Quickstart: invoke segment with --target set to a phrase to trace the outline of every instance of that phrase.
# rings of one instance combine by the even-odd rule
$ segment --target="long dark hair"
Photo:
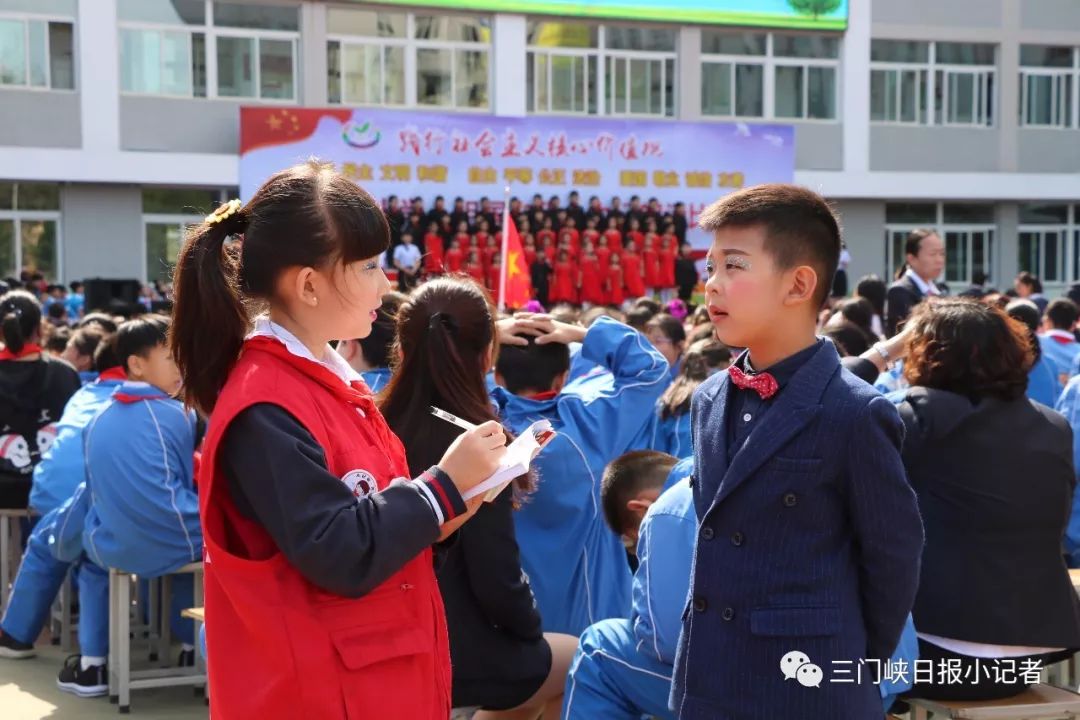
[[[17,354],[29,343],[40,330],[42,312],[40,303],[31,293],[23,290],[13,290],[0,297],[0,320],[4,344],[8,351]]]
[[[183,398],[187,404],[209,414],[250,329],[252,316],[273,296],[276,278],[287,267],[325,268],[336,263],[350,263],[382,254],[389,245],[389,228],[383,212],[372,196],[325,164],[310,161],[276,173],[260,187],[250,201],[224,218],[230,208],[225,205],[199,226],[192,228],[180,253],[174,275],[175,307],[170,346],[183,378]],[[240,242],[225,243],[231,236],[241,236]]]
[[[731,352],[729,348],[713,338],[696,342],[686,351],[679,374],[662,396],[660,400],[661,411],[660,415],[663,420],[689,413],[693,392],[709,376],[711,371],[725,367],[731,360]]]
[[[461,430],[431,415],[430,407],[435,406],[475,424],[497,419],[485,382],[489,349],[493,363],[498,350],[494,310],[485,291],[473,279],[455,276],[435,279],[420,286],[398,310],[395,366],[392,378],[380,397],[380,408],[389,425],[405,446],[409,466],[414,475],[437,463]],[[516,491],[531,491],[531,476],[525,475],[515,481]]]

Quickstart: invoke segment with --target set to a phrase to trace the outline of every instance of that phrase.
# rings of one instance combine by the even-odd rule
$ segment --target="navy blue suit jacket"
[[[923,534],[916,498],[907,480],[900,453],[904,427],[891,402],[842,367],[833,344],[826,342],[796,373],[759,420],[728,466],[725,423],[732,387],[726,371],[709,378],[694,394],[691,413],[695,469],[692,479],[696,512],[700,522],[690,594],[685,611],[673,685],[672,706],[681,720],[881,718],[883,708],[870,665],[862,666],[862,683],[835,683],[835,679],[855,679],[860,660],[889,658],[897,644],[917,591]],[[804,687],[797,679],[785,679],[780,662],[791,651],[803,652],[822,671],[820,687]]]

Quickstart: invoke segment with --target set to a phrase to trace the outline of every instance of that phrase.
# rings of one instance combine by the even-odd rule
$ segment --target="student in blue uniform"
[[[680,720],[702,720],[723,717],[770,720],[862,719],[881,716],[881,692],[871,683],[833,683],[835,662],[886,661],[897,646],[917,590],[923,534],[917,503],[899,454],[904,428],[893,404],[842,367],[833,344],[815,336],[817,313],[827,298],[842,243],[837,219],[823,197],[792,184],[759,185],[728,195],[705,210],[699,224],[715,237],[706,260],[708,311],[721,343],[746,349],[727,370],[702,383],[693,397],[692,424],[695,470],[691,480],[699,525],[690,595],[685,610],[672,693],[672,706]]]
[[[1073,433],[1074,470],[1080,473],[1080,449],[1080,374],[1070,379],[1054,409],[1064,416],[1071,426]],[[1067,526],[1064,541],[1066,560],[1069,568],[1080,568],[1080,492],[1074,492],[1070,519]]]
[[[540,479],[538,489],[514,517],[523,567],[530,581],[546,631],[577,635],[596,620],[624,615],[630,601],[631,575],[620,539],[604,524],[600,507],[600,479],[607,462],[627,451],[643,432],[652,415],[649,411],[667,386],[668,364],[640,333],[610,318],[600,317],[588,330],[540,315],[518,321],[542,333],[539,337],[528,336],[528,346],[503,346],[496,364],[497,388],[492,392],[504,424],[517,434],[537,419],[549,419],[558,435],[545,447],[534,463]],[[569,367],[568,342],[582,342],[581,355],[611,371],[564,386]]]
[[[107,339],[99,344],[95,356],[95,367],[99,373],[98,380],[79,389],[68,402],[57,426],[56,438],[35,469],[30,498],[31,506],[41,517],[30,536],[0,626],[0,657],[22,659],[35,656],[33,644],[48,618],[50,608],[72,563],[69,559],[57,559],[53,541],[69,514],[60,508],[72,495],[85,478],[83,446],[83,430],[91,420],[108,402],[114,390],[124,381],[124,371],[116,352],[115,339]],[[107,578],[98,574],[87,578],[88,583],[105,579],[104,586],[97,586],[87,593],[83,606],[88,607],[87,618],[94,614],[92,607],[93,598],[107,597]],[[68,523],[72,532],[82,525],[77,518]]]
[[[693,391],[711,375],[727,367],[731,359],[731,350],[714,339],[699,341],[690,346],[684,356],[679,373],[657,404],[657,422],[654,430],[653,449],[678,457],[687,456],[690,452],[690,405]]]
[[[1008,315],[1024,323],[1028,330],[1030,344],[1033,352],[1034,362],[1028,373],[1028,386],[1026,392],[1027,397],[1048,407],[1055,407],[1063,388],[1058,369],[1044,351],[1045,346],[1042,339],[1037,334],[1040,323],[1039,309],[1032,300],[1021,299],[1010,302],[1005,309]]]
[[[202,535],[193,480],[193,457],[196,441],[196,416],[172,397],[180,388],[180,375],[166,343],[170,320],[160,315],[147,315],[123,324],[116,336],[118,354],[126,359],[127,380],[114,392],[111,402],[94,418],[84,431],[86,478],[90,501],[84,524],[83,545],[88,560],[79,567],[80,598],[84,591],[84,579],[116,568],[151,579],[202,559]],[[80,642],[82,655],[71,657],[59,674],[58,687],[86,698],[107,693],[108,614],[106,601],[103,614],[89,613],[84,599],[80,612],[80,626],[85,618],[98,632],[87,629],[88,642]],[[190,621],[179,621],[179,610],[191,605],[191,575],[178,575],[173,582],[174,631],[183,643],[181,664],[194,664],[193,626]],[[131,352],[132,347],[145,348],[140,352]]]
[[[1042,332],[1039,337],[1043,357],[1047,359],[1061,387],[1065,386],[1071,376],[1074,363],[1080,358],[1080,346],[1073,331],[1080,314],[1076,304],[1068,298],[1058,298],[1048,304],[1042,322]]]
[[[372,326],[372,333],[365,338],[346,340],[338,344],[337,351],[353,369],[360,373],[365,383],[376,394],[382,391],[389,383],[393,361],[393,351],[395,336],[396,313],[408,296],[393,290],[382,297],[382,305],[377,311],[377,317]]]

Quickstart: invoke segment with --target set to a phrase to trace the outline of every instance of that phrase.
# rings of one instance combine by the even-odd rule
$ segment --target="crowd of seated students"
[[[559,196],[551,196],[547,202],[537,193],[528,206],[516,197],[510,200],[509,215],[518,231],[536,299],[545,307],[562,302],[583,307],[604,306],[619,307],[639,297],[657,295],[666,300],[676,296],[688,302],[700,278],[686,240],[687,224],[686,204],[679,202],[666,210],[655,197],[643,204],[638,196],[632,196],[624,210],[621,198],[614,197],[605,208],[598,196],[591,197],[587,206],[580,205],[578,192],[572,190],[564,207]],[[498,287],[502,262],[501,251],[502,215],[487,198],[469,204],[459,196],[448,210],[443,197],[437,197],[432,207],[425,211],[423,200],[415,197],[407,209],[396,196],[389,197],[385,209],[391,230],[392,245],[387,254],[387,266],[398,270],[399,289],[407,291],[423,278],[448,273],[468,274],[493,293]]]

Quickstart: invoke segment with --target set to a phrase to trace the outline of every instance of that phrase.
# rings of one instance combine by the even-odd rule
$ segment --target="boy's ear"
[[[552,385],[551,390],[557,393],[561,392],[567,381],[569,374],[569,369],[568,369],[556,377]]]
[[[136,353],[128,357],[126,364],[126,370],[128,378],[133,380],[140,381],[145,377],[146,363],[146,359]]]
[[[794,305],[806,302],[812,302],[818,285],[818,278],[816,270],[812,267],[807,265],[801,265],[789,271],[790,275],[790,284],[784,304]]]

